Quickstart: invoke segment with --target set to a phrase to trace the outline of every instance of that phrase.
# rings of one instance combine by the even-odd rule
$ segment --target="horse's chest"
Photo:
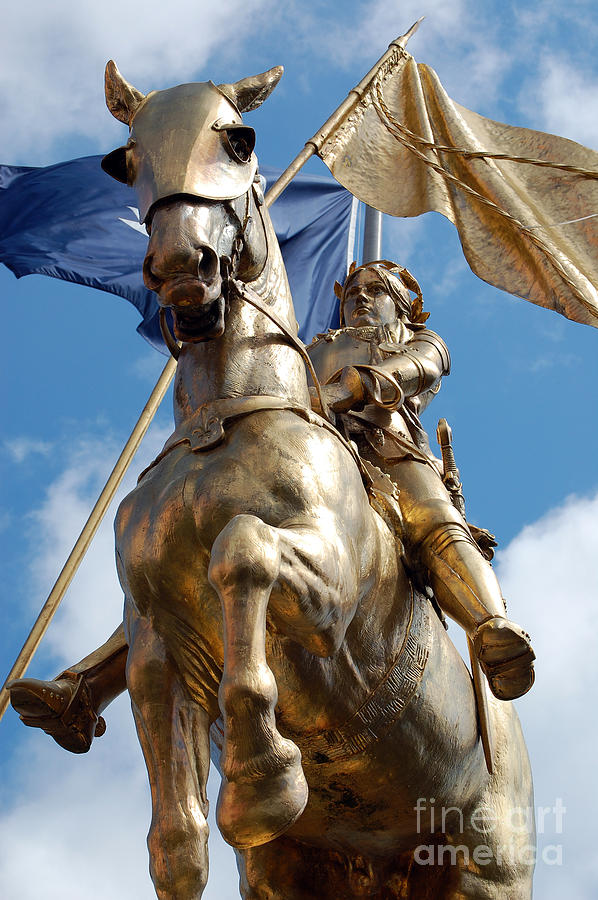
[[[202,496],[197,484],[202,481],[203,466],[193,464],[200,461],[187,453],[187,465],[181,466],[174,450],[171,459],[163,460],[137,487],[121,504],[116,521],[116,538],[118,551],[128,572],[143,570],[148,574],[156,567],[172,567],[179,568],[183,560],[186,568],[193,568],[193,548],[199,549],[203,542],[198,532],[198,522],[202,522],[198,509],[198,498]],[[204,491],[204,502],[208,493]]]
[[[258,513],[269,504],[269,486],[258,482],[246,453],[233,455],[223,448],[204,453],[194,453],[183,446],[173,450],[152,469],[120,505],[115,526],[117,549],[131,587],[132,581],[159,579],[161,584],[184,580],[203,578],[212,544],[219,533],[235,515],[250,508]]]
[[[224,441],[218,446],[194,453],[187,444],[175,447],[148,472],[134,491],[122,503],[117,518],[116,533],[121,555],[138,565],[166,564],[174,554],[175,562],[185,553],[196,554],[198,548],[209,551],[217,535],[234,516],[240,513],[251,513],[273,524],[310,515],[314,495],[318,498],[320,493],[316,484],[315,455],[320,470],[328,456],[321,451],[321,429],[309,426],[291,411],[257,413],[241,419],[228,427]]]

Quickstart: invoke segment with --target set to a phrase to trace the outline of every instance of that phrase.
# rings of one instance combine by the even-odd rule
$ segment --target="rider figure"
[[[505,617],[506,607],[491,565],[472,535],[488,539],[488,532],[470,527],[443,484],[441,464],[433,455],[418,415],[439,390],[442,376],[450,372],[450,356],[441,337],[426,328],[420,287],[408,271],[384,260],[352,268],[342,289],[336,286],[345,328],[320,336],[309,350],[320,378],[334,382],[324,387],[326,403],[340,416],[346,434],[357,444],[360,455],[383,470],[397,486],[407,563],[420,582],[430,587],[441,609],[462,626],[470,638],[493,693],[502,700],[515,699],[529,690],[534,680],[533,654],[527,633]],[[412,302],[410,291],[417,295]]]
[[[472,536],[472,529],[455,506],[442,480],[442,467],[431,451],[418,415],[439,390],[442,376],[449,373],[450,356],[441,337],[426,328],[419,285],[407,270],[383,260],[351,269],[343,287],[335,286],[345,327],[318,337],[308,350],[323,385],[324,399],[336,414],[347,437],[356,443],[361,456],[385,472],[398,488],[402,540],[408,564],[421,586],[429,586],[442,610],[461,625],[470,637],[494,695],[503,700],[514,699],[529,690],[533,683],[533,653],[526,632],[506,618],[504,602],[494,572]],[[50,682],[18,678],[10,684],[11,700],[25,724],[41,727],[71,752],[86,752],[95,735],[104,734],[105,724],[100,712],[125,688],[127,645],[121,625],[103,646]]]

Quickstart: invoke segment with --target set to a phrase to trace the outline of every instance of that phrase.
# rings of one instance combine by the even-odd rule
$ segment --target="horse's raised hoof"
[[[503,617],[497,616],[486,621],[478,627],[474,636],[474,649],[493,693],[499,700],[513,700],[527,693],[533,685],[535,677],[534,666],[535,654],[532,648],[529,635],[519,626]]]
[[[28,726],[41,728],[48,734],[63,748],[74,753],[83,753],[89,750],[94,737],[103,735],[106,729],[104,718],[97,715],[93,708],[89,691],[84,678],[80,675],[73,678],[60,678],[54,681],[46,681],[29,678],[15,679],[7,684],[12,706],[19,714],[22,722]]]
[[[218,827],[225,841],[237,849],[246,849],[266,843],[278,837],[296,822],[305,808],[308,798],[308,786],[300,762],[300,754],[297,750],[298,758],[276,773],[253,778],[245,777],[230,782],[223,776],[218,799],[217,814]]]

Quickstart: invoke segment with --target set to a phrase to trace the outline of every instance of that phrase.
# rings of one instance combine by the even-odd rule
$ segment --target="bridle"
[[[223,201],[238,224],[238,229],[234,241],[231,256],[220,256],[220,271],[225,299],[228,300],[232,278],[232,274],[236,269],[241,257],[246,241],[246,231],[251,218],[250,213],[250,191],[256,189],[253,185],[245,194],[245,210],[241,219],[234,205],[235,198]],[[167,321],[165,308],[160,305],[159,316],[159,321],[161,333],[167,347],[173,358],[178,361],[182,344],[174,338]],[[264,233],[266,237],[266,260],[268,255],[267,233],[264,227]],[[259,209],[259,203],[256,195],[256,205]]]
[[[296,335],[292,333],[278,315],[267,307],[257,293],[246,284],[234,276],[246,243],[246,231],[251,219],[250,210],[250,191],[254,192],[255,205],[259,213],[263,230],[266,240],[266,261],[269,253],[268,234],[261,212],[263,201],[258,194],[254,183],[245,194],[245,207],[242,219],[235,208],[233,200],[224,201],[237,222],[239,227],[232,249],[231,257],[226,256],[220,257],[220,267],[223,286],[223,294],[227,302],[233,294],[248,303],[268,318],[283,334],[287,341],[301,356],[313,381],[324,417],[334,425],[335,421],[334,415],[329,409],[322,394],[321,385],[305,346]],[[169,328],[164,307],[160,307],[159,319],[162,336],[172,356],[178,361],[181,345],[174,337]]]

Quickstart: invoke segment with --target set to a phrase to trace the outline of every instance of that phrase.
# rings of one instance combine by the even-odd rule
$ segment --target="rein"
[[[236,290],[238,296],[247,302],[272,321],[284,335],[288,342],[301,356],[312,378],[324,417],[335,426],[335,416],[329,409],[323,397],[320,383],[311,360],[299,338],[293,334],[276,314],[265,306],[258,294],[245,283],[230,276],[228,280],[228,285]],[[244,219],[243,223],[231,204],[232,210],[241,227],[233,252],[233,258],[230,263],[230,270],[233,271],[240,257],[245,240],[246,229],[250,219],[249,208],[249,190],[246,194],[246,203]],[[268,232],[265,226],[261,212],[261,208],[263,201],[258,194],[254,184],[252,189],[254,193],[254,198],[260,217],[266,241],[267,248],[266,259],[269,255],[268,238]]]
[[[267,308],[258,294],[243,282],[233,277],[232,273],[239,261],[245,241],[246,230],[251,218],[249,192],[245,193],[245,212],[242,220],[230,202],[230,208],[240,227],[233,249],[232,258],[221,257],[221,265],[224,283],[229,292],[232,287],[239,297],[247,302],[272,321],[283,334],[290,345],[300,354],[312,378],[321,408],[326,419],[335,427],[335,418],[324,399],[320,383],[311,360],[302,342],[287,327],[277,314]],[[160,329],[165,342],[173,358],[178,361],[181,347],[172,334],[168,325],[165,308],[161,306],[159,316]],[[259,211],[262,204],[254,186],[249,189],[254,191],[256,205]],[[267,245],[269,235],[260,214]],[[266,259],[270,250],[267,246]]]
[[[335,421],[334,415],[329,409],[323,397],[320,383],[311,360],[302,342],[291,332],[277,315],[266,307],[259,296],[247,285],[235,279],[231,279],[231,283],[239,296],[271,320],[282,332],[291,346],[300,354],[313,380],[321,407],[326,419],[334,425]]]
[[[227,284],[231,281],[230,271],[239,261],[245,241],[245,233],[250,220],[250,209],[249,190],[245,195],[245,209],[242,221],[231,201],[225,201],[229,206],[231,212],[238,222],[239,232],[235,240],[232,258],[224,257],[220,260],[223,282]],[[160,307],[159,316],[159,323],[162,336],[172,357],[177,361],[180,355],[181,343],[176,341],[169,328],[164,307]],[[264,227],[264,232],[267,240],[267,233]]]

